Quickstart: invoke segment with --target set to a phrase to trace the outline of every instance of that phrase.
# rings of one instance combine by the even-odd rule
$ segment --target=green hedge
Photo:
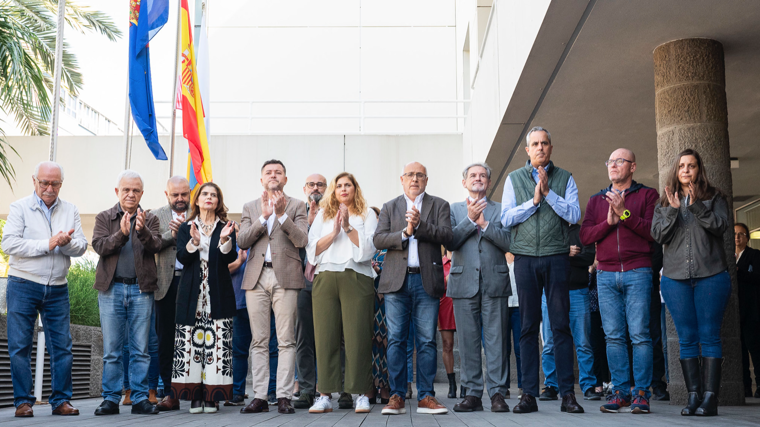
[[[70,320],[72,324],[100,327],[100,323],[98,301],[98,291],[92,288],[95,280],[96,263],[91,260],[85,260],[82,262],[72,265],[67,276],[70,301]]]

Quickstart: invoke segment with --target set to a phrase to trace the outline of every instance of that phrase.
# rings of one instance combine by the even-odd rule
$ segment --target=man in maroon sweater
[[[606,164],[611,185],[590,198],[586,210],[580,234],[583,245],[596,245],[598,265],[597,280],[599,303],[603,326],[606,336],[608,360],[615,392],[607,398],[607,403],[599,409],[603,412],[617,412],[624,407],[631,406],[633,413],[648,413],[652,370],[652,344],[649,330],[652,281],[652,238],[650,232],[655,205],[659,197],[657,191],[635,182],[632,178],[636,168],[635,155],[631,150],[621,148],[613,152]],[[633,347],[633,364],[634,386],[632,402],[628,353],[626,341],[626,328],[629,332]]]

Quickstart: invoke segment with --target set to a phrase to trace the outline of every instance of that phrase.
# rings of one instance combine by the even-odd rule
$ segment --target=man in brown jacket
[[[255,398],[240,412],[253,413],[268,411],[267,395],[269,372],[270,309],[274,311],[279,354],[276,395],[278,402],[278,412],[289,414],[295,413],[291,404],[295,372],[295,326],[298,291],[304,287],[303,270],[298,248],[305,247],[308,242],[308,224],[305,203],[285,195],[282,191],[287,181],[285,165],[279,160],[268,160],[262,167],[261,183],[265,190],[261,198],[248,203],[243,207],[242,222],[237,243],[242,250],[250,248],[242,287],[246,292],[246,300],[253,337],[251,355],[253,363],[252,373]]]
[[[119,402],[121,398],[123,371],[121,358],[127,327],[130,351],[129,371],[133,414],[158,414],[158,409],[148,401],[147,375],[150,359],[148,351],[149,333],[154,302],[153,292],[157,290],[157,275],[154,255],[162,248],[158,218],[154,215],[143,211],[139,204],[143,191],[143,180],[137,172],[126,170],[119,174],[115,191],[120,201],[115,206],[97,215],[93,236],[93,248],[100,257],[97,267],[94,288],[99,291],[98,299],[103,340],[103,358],[104,364],[102,382],[104,402],[95,410],[95,415],[110,415],[119,413]]]

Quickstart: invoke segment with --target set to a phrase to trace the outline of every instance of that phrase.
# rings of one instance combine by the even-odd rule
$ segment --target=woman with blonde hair
[[[314,326],[317,367],[319,374],[318,388],[320,395],[310,409],[310,413],[332,412],[330,393],[344,391],[351,394],[358,394],[355,407],[357,413],[370,412],[369,400],[365,394],[372,388],[372,347],[374,304],[374,287],[373,280],[376,274],[371,265],[372,258],[376,251],[373,241],[373,236],[378,223],[376,214],[370,211],[355,177],[347,172],[342,172],[332,180],[320,204],[321,208],[310,229],[309,240],[306,250],[309,262],[316,266],[312,295],[313,312],[320,314]],[[341,387],[341,363],[340,358],[341,334],[345,341],[345,378]]]

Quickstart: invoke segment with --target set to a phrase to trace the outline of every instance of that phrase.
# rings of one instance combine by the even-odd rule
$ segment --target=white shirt
[[[192,237],[188,242],[186,246],[189,253],[193,253],[199,250],[201,259],[208,262],[209,258],[211,237],[202,231],[203,223],[199,216],[194,220],[198,229],[200,236],[200,244],[196,247],[193,243]],[[221,239],[218,247],[223,254],[229,253],[232,248],[231,243],[231,239],[227,239],[226,243],[221,244]],[[216,227],[218,222],[221,220],[217,217],[212,227],[213,231]]]
[[[519,305],[517,290],[514,269],[514,263],[508,263],[509,271],[509,275],[512,294],[508,299],[508,307],[518,307]]]
[[[182,223],[183,219],[182,221],[182,215],[179,214],[172,210],[171,209],[172,215],[172,219],[177,221],[179,218]],[[183,265],[177,260],[175,260],[175,270],[181,270],[183,269]]]
[[[371,260],[376,251],[373,241],[373,237],[378,224],[377,217],[373,211],[367,210],[364,214],[364,218],[351,214],[349,218],[349,223],[358,233],[359,247],[356,246],[342,229],[331,245],[320,254],[316,256],[316,247],[319,240],[332,232],[334,226],[335,218],[324,220],[324,210],[320,210],[317,215],[309,231],[309,241],[306,248],[308,262],[316,266],[315,276],[323,271],[341,272],[348,269],[372,278],[377,276],[371,265]]]
[[[402,241],[406,241],[408,238],[408,256],[407,258],[409,267],[419,267],[418,243],[414,236],[405,237],[402,229]],[[416,207],[419,212],[422,213],[422,201],[425,193],[423,192],[413,201],[404,194],[404,197],[406,201],[407,211],[412,210],[412,206]]]
[[[276,216],[274,212],[266,220],[262,215],[258,218],[262,225],[267,225],[268,235],[271,235],[272,230]],[[271,252],[270,245],[268,244],[265,256],[265,262],[272,262]],[[287,213],[285,213],[280,217],[278,219],[281,226],[287,218]],[[270,206],[272,206],[272,200],[269,201]]]
[[[473,197],[468,196],[469,201],[472,203],[477,201],[478,200],[471,198]],[[476,222],[471,219],[468,214],[467,218],[469,219],[472,224],[477,226]],[[487,223],[485,227],[481,230],[481,233],[485,231],[490,223],[487,222],[489,221],[486,221]],[[484,197],[483,200],[485,200],[486,204],[488,202],[487,197]]]

